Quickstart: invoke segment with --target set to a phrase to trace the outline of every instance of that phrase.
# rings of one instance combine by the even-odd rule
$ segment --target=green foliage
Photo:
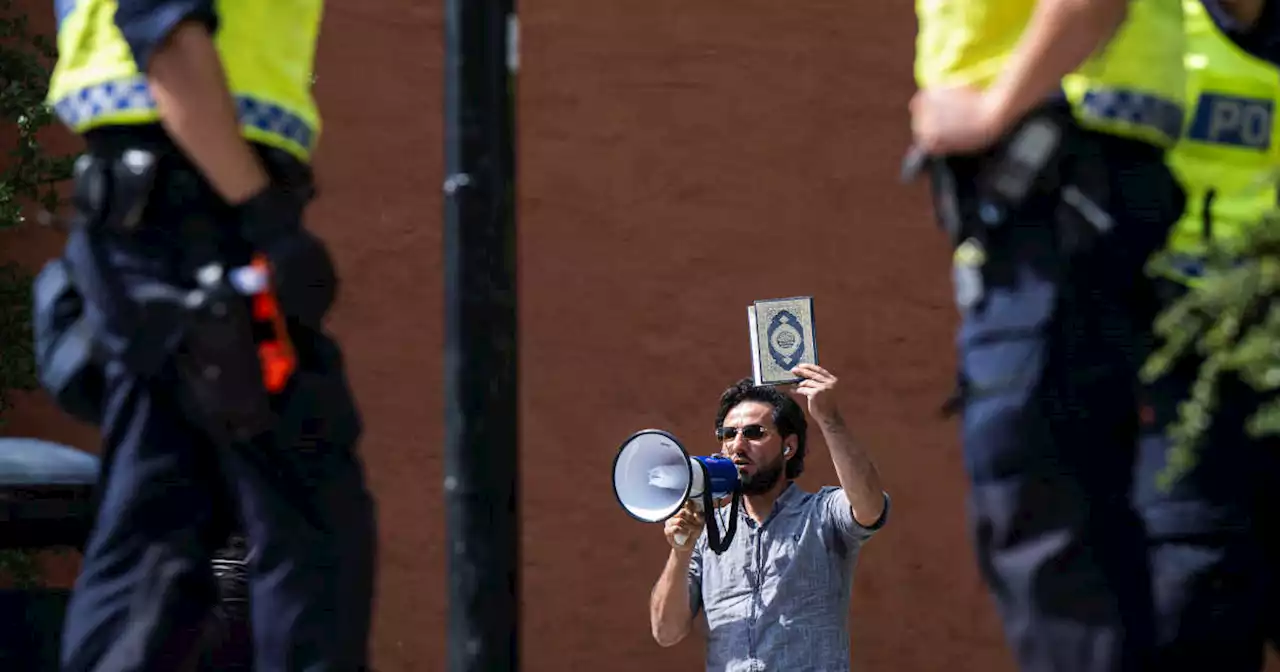
[[[1167,470],[1160,477],[1165,487],[1195,464],[1200,439],[1218,408],[1218,384],[1223,376],[1234,376],[1259,392],[1275,394],[1280,388],[1280,212],[1273,212],[1247,233],[1233,260],[1221,252],[1212,253],[1204,279],[1168,308],[1156,319],[1155,330],[1164,343],[1147,362],[1142,375],[1148,382],[1169,373],[1174,363],[1188,356],[1203,360],[1189,398],[1180,405],[1178,419],[1170,429],[1172,444]],[[1246,430],[1255,439],[1280,435],[1280,394],[1252,412]],[[1159,254],[1151,263],[1160,264],[1165,257]]]
[[[36,554],[22,550],[0,550],[0,575],[8,578],[12,583],[12,588],[27,589],[39,586],[41,582],[41,566]]]
[[[49,67],[55,54],[54,45],[44,36],[30,34],[26,15],[13,6],[12,0],[0,0],[0,123],[12,124],[14,143],[3,163],[6,167],[0,175],[0,231],[16,228],[27,222],[26,212],[37,207],[43,212],[56,212],[60,201],[57,186],[71,176],[74,156],[50,156],[40,141],[39,133],[55,120],[44,101],[49,79]],[[11,402],[8,392],[18,389],[31,389],[34,384],[31,344],[29,274],[15,264],[0,264],[0,423]]]
[[[0,176],[0,231],[12,229],[27,223],[26,213],[33,207],[43,208],[37,212],[56,212],[60,201],[57,185],[71,176],[74,157],[50,155],[40,143],[39,132],[55,120],[44,101],[54,49],[47,37],[30,34],[26,15],[9,0],[0,0],[0,124],[11,124],[15,143],[1,164],[7,166]],[[11,405],[10,390],[34,388],[30,315],[30,277],[27,271],[14,264],[0,264],[0,424]],[[37,585],[40,580],[40,567],[36,555],[23,551],[0,551],[0,572],[21,589]],[[10,128],[0,129],[8,139]]]
[[[27,16],[14,8],[12,0],[0,0],[0,118],[6,123],[12,123],[17,133],[17,141],[9,153],[8,167],[0,176],[0,230],[15,227],[25,222],[24,206],[30,204],[42,206],[48,212],[56,212],[59,202],[57,184],[71,177],[73,157],[50,156],[44,149],[38,137],[39,132],[54,121],[51,109],[44,103],[49,77],[49,65],[56,54],[54,46],[46,36],[29,34]]]

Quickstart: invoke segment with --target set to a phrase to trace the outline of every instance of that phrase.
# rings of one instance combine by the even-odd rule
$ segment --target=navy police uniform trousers
[[[1218,409],[1196,450],[1196,464],[1176,479],[1166,491],[1158,486],[1159,475],[1167,467],[1170,444],[1165,430],[1177,417],[1179,403],[1188,398],[1202,360],[1190,355],[1146,389],[1146,402],[1152,412],[1151,423],[1144,429],[1140,450],[1136,501],[1145,523],[1149,541],[1157,626],[1158,669],[1176,671],[1255,672],[1263,668],[1266,643],[1280,644],[1280,590],[1276,574],[1280,563],[1280,453],[1274,440],[1268,442],[1247,436],[1246,419],[1265,401],[1260,394],[1233,376],[1224,376],[1218,387]],[[1187,289],[1170,281],[1159,282],[1163,301],[1172,301]]]
[[[996,600],[1007,640],[1022,671],[1110,672],[1148,669],[1155,628],[1142,523],[1132,504],[1139,430],[1138,370],[1147,354],[1156,301],[1142,264],[1159,247],[1181,212],[1185,196],[1155,147],[1113,136],[1085,131],[1067,120],[1062,161],[1050,171],[1061,184],[1078,183],[1085,196],[1111,216],[1112,227],[1094,230],[1091,243],[1064,234],[1067,220],[1081,222],[1079,209],[1066,205],[1061,188],[1037,187],[988,238],[979,300],[970,305],[958,300],[963,318],[957,337],[964,463],[970,482],[970,524],[980,572]],[[992,155],[939,159],[932,167],[935,206],[944,229],[966,231],[984,226],[979,215],[980,172],[994,159]]]
[[[252,442],[216,441],[202,426],[167,351],[174,346],[177,331],[162,319],[135,324],[120,318],[122,297],[107,288],[129,290],[153,284],[192,288],[194,269],[212,253],[246,262],[248,253],[221,205],[171,144],[141,130],[118,129],[89,136],[89,154],[108,167],[118,164],[124,151],[142,146],[162,156],[152,181],[122,179],[76,208],[80,226],[71,233],[64,256],[83,279],[86,309],[98,311],[106,343],[144,343],[156,356],[144,372],[119,357],[107,357],[101,430],[103,466],[96,517],[65,619],[62,659],[64,672],[176,671],[193,668],[217,593],[210,560],[232,529],[246,537],[254,669],[261,672],[366,670],[376,545],[375,509],[355,447],[363,427],[346,379],[340,347],[322,331],[290,325],[300,364],[287,390],[273,401],[279,426]],[[136,227],[126,231],[99,224],[105,213],[140,212]],[[262,151],[277,173],[306,170],[268,150]]]

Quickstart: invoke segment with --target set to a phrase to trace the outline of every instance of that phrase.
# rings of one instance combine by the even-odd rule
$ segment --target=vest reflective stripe
[[[54,102],[54,110],[62,122],[75,132],[82,133],[98,126],[137,123],[150,123],[156,119],[156,103],[144,78],[139,75],[120,81],[110,81],[80,89]],[[265,141],[274,135],[310,155],[317,133],[303,118],[268,101],[245,95],[235,96],[238,117],[246,136]]]
[[[249,140],[287,151],[307,163],[319,140],[322,123],[312,91],[314,57],[324,0],[214,0],[218,21],[213,43],[220,56],[230,92],[235,100],[242,133]],[[58,59],[51,77],[47,101],[67,128],[80,133],[99,127],[156,123],[159,119],[158,108],[120,30],[115,24],[117,0],[76,0],[59,3],[56,9],[59,18]]]
[[[1280,121],[1276,109],[1280,103],[1280,70],[1244,52],[1216,27],[1199,0],[1185,0],[1188,84],[1187,89],[1188,109],[1184,135],[1168,155],[1168,162],[1187,192],[1187,209],[1170,234],[1166,250],[1175,254],[1155,269],[1166,277],[1191,284],[1204,273],[1202,258],[1210,241],[1205,238],[1205,216],[1207,207],[1213,244],[1228,255],[1249,227],[1257,224],[1267,211],[1277,206],[1276,172],[1280,167]]]
[[[1175,144],[1182,133],[1184,110],[1183,105],[1177,101],[1138,91],[1108,88],[1094,88],[1084,92],[1077,108],[1077,114],[1084,125],[1091,126],[1093,121],[1099,122],[1100,126],[1112,122],[1140,128],[1158,137],[1163,144]]]
[[[1193,285],[1200,280],[1206,271],[1206,259],[1201,255],[1175,253],[1161,257],[1158,263],[1154,263],[1152,270],[1164,277],[1188,284]],[[1233,268],[1241,268],[1245,262],[1238,259],[1231,261],[1229,265]]]

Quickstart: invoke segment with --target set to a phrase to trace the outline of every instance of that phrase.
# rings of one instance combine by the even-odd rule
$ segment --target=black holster
[[[144,169],[131,186],[126,179],[116,180],[112,173],[116,166],[86,153],[74,163],[71,230],[63,254],[45,263],[32,286],[32,322],[37,380],[59,408],[79,420],[94,425],[101,423],[106,385],[104,367],[113,354],[142,369],[150,368],[134,355],[139,349],[111,352],[121,346],[120,339],[110,339],[106,333],[112,328],[136,329],[136,309],[125,299],[123,290],[104,269],[103,257],[96,238],[99,230],[108,225],[128,225],[140,215],[134,207],[132,213],[112,204],[137,202],[133,194],[118,195],[120,188],[131,188],[153,178],[152,172]],[[110,321],[102,307],[107,304],[118,311]]]
[[[247,441],[274,428],[276,420],[269,395],[262,380],[262,370],[246,298],[236,293],[224,277],[218,276],[201,285],[199,302],[192,305],[187,326],[175,357],[180,379],[186,389],[193,412],[204,421],[204,426],[214,437],[231,441]],[[207,271],[213,274],[218,267],[208,266]]]
[[[166,215],[154,224],[147,215],[152,203],[169,197],[151,193],[158,177],[164,182],[164,157],[148,151],[134,149],[106,159],[85,154],[77,163],[74,201],[76,212],[65,253],[44,266],[33,287],[33,320],[38,381],[63,411],[92,424],[101,423],[106,383],[104,372],[107,361],[118,362],[133,375],[153,377],[172,362],[184,389],[179,392],[214,437],[245,440],[271,428],[276,420],[264,385],[247,298],[235,293],[221,271],[218,245],[183,245],[183,252],[204,256],[209,274],[193,283],[164,281],[123,283],[103,252],[104,238],[130,236],[151,225],[179,228],[182,209],[165,203]]]
[[[971,239],[990,249],[1007,230],[1024,222],[1051,222],[1057,249],[1063,262],[1088,249],[1113,225],[1106,208],[1110,200],[1107,164],[1095,142],[1082,131],[1064,106],[1048,105],[1032,113],[992,149],[979,155],[941,158],[930,161],[932,193],[940,227],[947,233],[953,249]]]

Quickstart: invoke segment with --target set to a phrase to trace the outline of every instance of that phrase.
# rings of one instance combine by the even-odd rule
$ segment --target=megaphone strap
[[[706,513],[708,540],[708,547],[718,555],[727,550],[736,532],[739,503],[741,496],[741,487],[736,485],[731,496],[730,515],[725,535],[722,539],[719,532],[718,518],[715,514],[714,503],[710,486],[705,488],[702,493],[703,509]],[[710,483],[710,476],[707,472],[707,466],[698,460],[698,464],[704,473],[704,482]]]

